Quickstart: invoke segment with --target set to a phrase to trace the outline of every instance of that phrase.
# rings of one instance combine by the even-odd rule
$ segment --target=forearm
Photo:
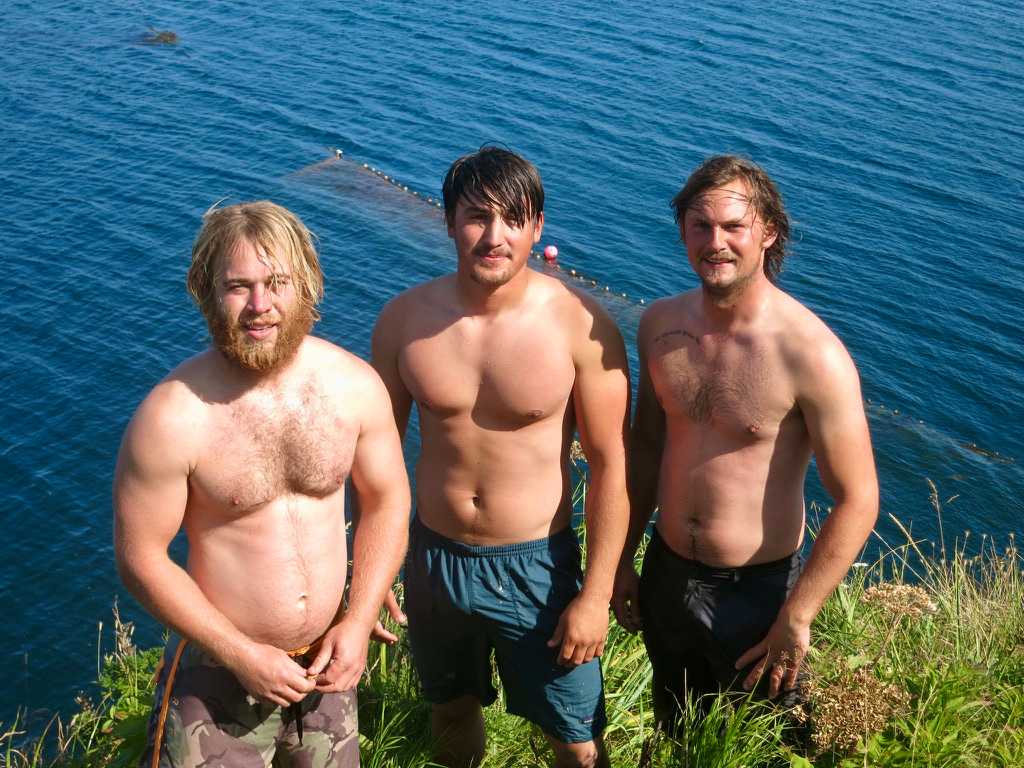
[[[368,633],[377,620],[380,607],[398,572],[406,551],[408,532],[408,505],[396,502],[373,505],[366,503],[361,504],[358,519],[354,525],[352,574],[348,604],[345,614],[346,619],[365,625]]]
[[[876,521],[878,507],[877,498],[867,498],[838,503],[825,521],[814,543],[807,564],[785,603],[781,611],[795,623],[809,626],[829,596],[845,577],[855,559],[860,552]]]
[[[623,468],[614,469],[599,461],[592,461],[589,467],[591,476],[585,506],[585,514],[587,534],[587,565],[583,588],[583,592],[607,602],[611,596],[616,569],[623,549],[629,524],[629,505]]]
[[[169,558],[165,551],[148,555],[123,556],[118,560],[119,571],[126,587],[155,618],[181,636],[205,649],[225,666],[232,667],[253,641],[243,633],[219,610],[211,603],[188,573]]]

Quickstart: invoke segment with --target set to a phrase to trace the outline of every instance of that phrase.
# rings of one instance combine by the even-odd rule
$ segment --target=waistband
[[[721,580],[736,581],[755,576],[801,568],[802,558],[800,550],[795,551],[789,555],[779,559],[767,562],[733,567],[725,567],[713,566],[682,556],[672,549],[664,540],[655,527],[652,534],[651,545],[677,563],[702,577]]]
[[[469,544],[448,538],[427,527],[416,514],[411,522],[411,534],[416,540],[429,546],[442,548],[454,554],[469,557],[485,557],[489,558],[537,553],[569,546],[579,547],[575,530],[570,526],[548,537],[504,545],[483,546]]]

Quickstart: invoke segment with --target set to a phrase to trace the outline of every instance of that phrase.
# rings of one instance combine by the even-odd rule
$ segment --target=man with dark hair
[[[723,156],[711,158],[695,171],[672,203],[690,264],[702,284],[697,289],[656,302],[643,314],[638,333],[640,381],[630,454],[631,525],[617,575],[613,607],[622,626],[634,631],[642,627],[653,668],[656,718],[666,727],[674,725],[681,697],[756,686],[769,697],[794,702],[813,618],[861,550],[878,514],[878,486],[857,371],[843,344],[814,314],[776,286],[790,228],[780,194],[765,172],[747,159]],[[803,569],[800,555],[805,522],[803,482],[813,454],[823,484],[835,502]],[[656,506],[660,512],[638,582],[632,556]]]
[[[125,584],[151,613],[174,632],[161,665],[144,767],[183,768],[214,764],[260,767],[279,764],[348,768],[359,764],[355,687],[365,665],[368,639],[405,549],[409,495],[399,439],[384,386],[372,367],[335,345],[309,335],[324,282],[309,232],[292,212],[265,200],[208,211],[194,247],[187,285],[207,319],[213,341],[211,349],[182,363],[148,394],[125,431],[117,466],[114,491],[116,561]],[[353,572],[347,609],[342,603],[348,561],[343,487],[349,476],[362,509],[353,544]],[[183,526],[189,541],[187,570],[168,558],[168,545]]]
[[[383,309],[373,336],[373,361],[390,392],[398,428],[404,432],[414,401],[419,413],[421,452],[416,475],[417,503],[405,573],[405,593],[413,658],[432,709],[431,727],[439,748],[436,759],[448,766],[474,766],[483,756],[485,744],[482,709],[497,696],[491,682],[491,653],[495,654],[509,710],[541,726],[561,766],[607,765],[601,741],[605,718],[599,657],[604,647],[612,585],[628,522],[625,470],[625,437],[629,408],[628,368],[621,334],[595,301],[526,266],[544,225],[543,190],[537,170],[521,156],[489,146],[452,164],[443,185],[447,229],[458,254],[457,272],[409,289]],[[581,575],[579,545],[571,525],[572,493],[567,465],[573,433],[577,429],[588,460],[592,483],[586,499],[587,570]]]

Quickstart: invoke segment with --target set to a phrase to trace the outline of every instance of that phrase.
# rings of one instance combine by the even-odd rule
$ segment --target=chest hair
[[[321,498],[334,492],[342,486],[350,470],[354,447],[354,427],[346,423],[324,394],[309,386],[296,396],[263,400],[252,399],[230,406],[219,448],[214,458],[227,468],[224,488],[232,506],[247,507],[267,502],[288,492]]]
[[[694,423],[705,424],[713,422],[732,423],[745,430],[758,429],[765,419],[771,374],[765,352],[758,345],[732,343],[714,348],[705,340],[701,345],[694,344],[666,353],[661,360],[665,387],[677,410],[682,410]]]

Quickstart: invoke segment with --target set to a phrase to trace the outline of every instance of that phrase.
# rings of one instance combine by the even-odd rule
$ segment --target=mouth
[[[255,340],[263,340],[270,336],[277,326],[277,323],[250,323],[241,325],[246,336]]]
[[[501,262],[506,260],[507,256],[501,251],[492,251],[488,252],[478,253],[475,255],[476,259],[485,263],[490,263],[492,264]]]
[[[731,258],[713,257],[704,257],[701,262],[715,268],[727,265],[734,264],[735,260]]]

